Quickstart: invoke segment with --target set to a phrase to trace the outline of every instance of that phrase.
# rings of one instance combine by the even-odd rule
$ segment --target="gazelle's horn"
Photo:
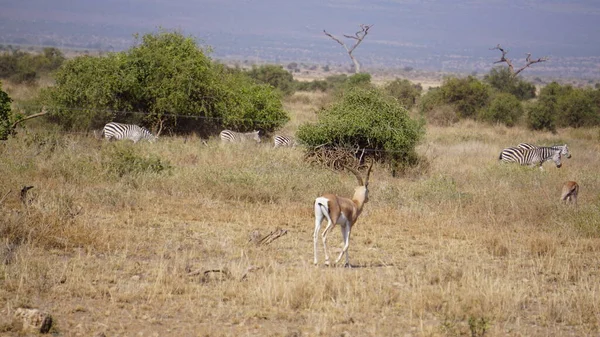
[[[371,171],[374,161],[372,160],[368,168],[367,172],[364,186],[367,186],[369,182],[369,179]]]
[[[345,165],[343,165],[343,167],[350,171],[356,176],[358,180],[359,186],[363,186],[365,185],[361,176],[359,172],[353,168],[349,167]]]

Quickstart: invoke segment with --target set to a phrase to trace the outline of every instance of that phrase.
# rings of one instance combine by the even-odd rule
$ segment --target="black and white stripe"
[[[292,137],[283,135],[275,135],[273,138],[274,144],[274,148],[281,147],[292,147],[296,145],[295,141]]]
[[[129,124],[123,124],[114,122],[110,122],[104,126],[102,133],[107,140],[115,139],[118,140],[128,139],[136,143],[142,139],[147,140],[150,142],[154,142],[157,137],[152,134],[151,132],[144,128],[137,125]]]
[[[543,148],[527,149],[516,147],[510,147],[512,148],[507,148],[502,151],[499,156],[499,160],[506,162],[515,162],[521,165],[528,165],[532,166],[537,165],[543,170],[542,165],[545,161],[552,160],[559,169],[562,165],[561,160],[561,151],[550,148]]]
[[[255,131],[247,133],[242,133],[236,132],[229,130],[223,130],[220,134],[221,141],[226,142],[244,142],[248,140],[253,140],[260,144],[261,140],[259,135],[259,131]]]
[[[566,157],[567,158],[571,158],[571,155],[568,148],[567,144],[563,144],[565,145],[556,145],[548,147],[546,148],[550,148],[554,150],[559,150],[561,151],[561,155]],[[531,149],[540,148],[542,147],[533,144],[527,143],[520,143],[517,147],[525,149]]]

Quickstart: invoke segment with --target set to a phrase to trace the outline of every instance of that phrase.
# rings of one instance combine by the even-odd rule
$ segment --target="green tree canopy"
[[[56,120],[66,128],[75,129],[97,128],[109,121],[114,120],[152,125],[162,120],[175,130],[193,130],[201,132],[212,132],[227,127],[235,127],[268,131],[280,126],[289,119],[282,106],[280,95],[269,86],[255,83],[246,75],[211,61],[207,54],[211,50],[200,48],[194,39],[175,32],[160,32],[137,37],[135,46],[125,52],[111,53],[105,57],[83,56],[67,61],[56,75],[56,86],[50,88],[44,93],[44,97]]]
[[[504,67],[495,67],[490,70],[489,74],[484,76],[484,82],[488,83],[493,88],[500,92],[512,94],[520,100],[526,100],[535,98],[536,89],[534,85],[521,79],[517,76],[513,76],[508,68]]]
[[[298,131],[297,136],[300,141],[311,148],[320,146],[333,147],[354,147],[370,149],[377,151],[368,155],[376,156],[390,163],[395,167],[403,167],[415,164],[418,159],[415,147],[424,134],[423,124],[410,118],[407,110],[394,99],[376,88],[357,86],[345,90],[332,105],[319,111],[317,124],[303,124]]]

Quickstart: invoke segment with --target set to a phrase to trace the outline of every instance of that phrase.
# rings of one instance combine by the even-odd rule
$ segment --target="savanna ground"
[[[349,173],[337,173],[305,163],[301,148],[273,149],[270,140],[262,144],[223,145],[216,139],[162,137],[157,143],[103,142],[88,136],[31,128],[0,144],[0,185],[2,248],[0,271],[0,334],[17,335],[8,320],[18,306],[42,308],[53,315],[55,336],[91,336],[102,331],[107,336],[584,336],[600,335],[600,220],[599,129],[563,129],[554,134],[466,122],[449,127],[427,126],[427,135],[417,150],[427,161],[402,177],[393,179],[383,166],[375,165],[371,176],[370,199],[350,238],[350,259],[354,268],[324,267],[322,249],[318,267],[313,266],[313,200],[325,191],[351,196],[357,180]],[[568,143],[573,156],[559,169],[546,162],[544,171],[496,162],[500,150],[523,141],[544,144]],[[315,120],[314,109],[328,98],[320,94],[297,94],[285,104],[293,118],[284,130],[292,133],[302,122]],[[575,179],[581,187],[578,209],[559,203],[562,182]],[[266,246],[250,241],[256,230],[263,236],[280,227],[289,232]],[[336,228],[328,238],[333,257],[341,247],[341,234]],[[23,185],[33,185],[23,205],[19,191]]]

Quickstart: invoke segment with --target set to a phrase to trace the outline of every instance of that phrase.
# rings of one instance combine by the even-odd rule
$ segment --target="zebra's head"
[[[259,134],[259,131],[255,130],[254,131],[249,134],[251,134],[251,138],[257,142],[258,143],[262,142],[261,141]]]
[[[561,159],[561,152],[563,151],[556,151],[552,157],[552,159],[554,162],[557,168],[560,168],[562,166]]]
[[[561,148],[561,155],[563,155],[567,158],[571,158],[571,155],[568,148],[567,144],[564,144]]]

